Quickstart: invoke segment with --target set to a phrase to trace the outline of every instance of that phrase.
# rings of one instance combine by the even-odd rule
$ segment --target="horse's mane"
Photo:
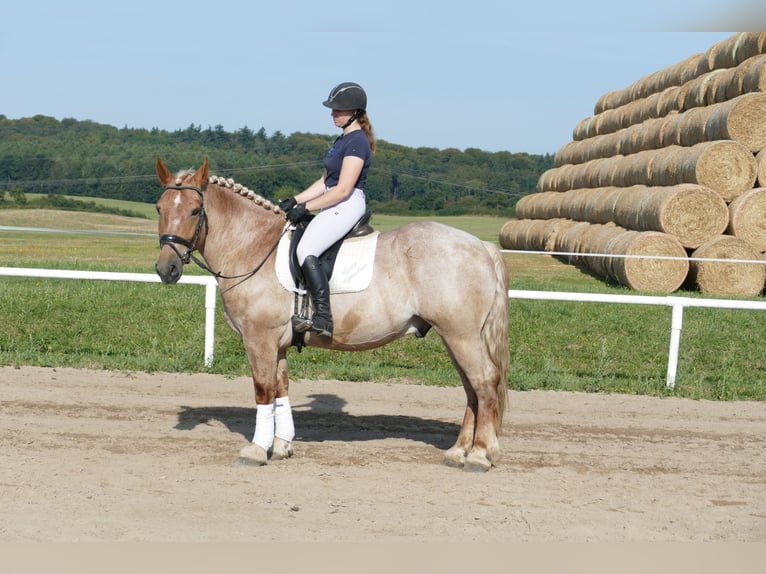
[[[275,213],[281,213],[281,209],[270,201],[254,192],[243,185],[235,182],[232,178],[224,178],[223,176],[209,175],[208,182],[226,188],[248,199],[252,200],[255,204]],[[184,177],[195,173],[195,170],[186,170],[176,174],[176,181],[179,186]]]

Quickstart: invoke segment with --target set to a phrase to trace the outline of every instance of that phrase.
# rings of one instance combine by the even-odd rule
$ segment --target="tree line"
[[[173,169],[196,168],[208,156],[212,173],[231,178],[269,199],[276,200],[298,192],[316,179],[321,171],[323,158],[337,136],[298,132],[287,136],[277,131],[269,136],[263,128],[255,132],[246,126],[230,133],[219,126],[204,128],[193,124],[182,130],[122,128],[68,118],[60,120],[42,115],[12,120],[0,115],[0,205],[12,203],[24,193],[108,198],[154,203],[160,192],[153,165],[159,155]],[[553,156],[503,152],[487,152],[473,148],[462,151],[456,149],[412,148],[379,140],[375,157],[368,178],[366,193],[371,209],[382,213],[487,214],[511,216],[516,202],[522,196],[535,191],[538,177],[553,166]]]

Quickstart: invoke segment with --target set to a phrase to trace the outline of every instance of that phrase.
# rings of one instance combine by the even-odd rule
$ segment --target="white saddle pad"
[[[329,285],[331,293],[346,293],[362,291],[370,285],[373,273],[375,253],[379,231],[372,234],[356,238],[347,239],[342,243],[336,259]],[[289,267],[289,248],[291,232],[283,235],[278,245],[276,263],[276,274],[282,286],[289,291],[304,294],[306,290],[296,289]]]

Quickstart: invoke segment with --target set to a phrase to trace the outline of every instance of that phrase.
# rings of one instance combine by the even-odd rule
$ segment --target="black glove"
[[[286,213],[296,206],[297,202],[293,196],[289,198],[283,199],[278,202],[278,205],[281,210]]]
[[[304,204],[298,204],[286,213],[288,219],[291,223],[296,224],[303,220],[305,218],[311,214]]]

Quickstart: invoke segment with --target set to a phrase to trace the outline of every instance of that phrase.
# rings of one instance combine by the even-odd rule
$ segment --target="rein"
[[[159,239],[160,247],[167,245],[173,250],[183,263],[187,264],[190,260],[212,275],[217,279],[242,279],[243,282],[255,275],[263,266],[276,249],[281,239],[289,230],[290,226],[286,226],[277,240],[260,263],[250,271],[236,275],[225,275],[220,272],[213,271],[206,263],[194,256],[193,252],[197,250],[197,245],[203,226],[207,233],[208,225],[207,215],[204,206],[204,195],[203,190],[195,186],[187,185],[168,185],[164,189],[184,190],[189,189],[197,192],[203,201],[198,223],[193,236],[191,240],[171,234],[162,234]],[[187,248],[185,252],[181,253],[176,244],[180,244]]]

